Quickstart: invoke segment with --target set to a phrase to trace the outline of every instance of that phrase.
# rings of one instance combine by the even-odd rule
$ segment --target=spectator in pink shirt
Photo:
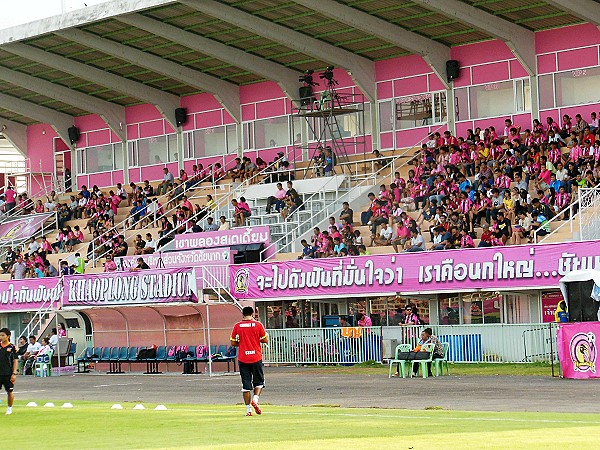
[[[6,190],[5,193],[5,209],[7,214],[11,214],[11,211],[15,208],[16,204],[16,192],[13,188],[13,187],[9,185]]]
[[[356,316],[357,320],[357,325],[361,327],[371,327],[372,325],[372,320],[366,315],[362,313],[358,313]]]

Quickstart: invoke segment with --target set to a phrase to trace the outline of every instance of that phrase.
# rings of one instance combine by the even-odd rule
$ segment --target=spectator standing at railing
[[[75,257],[74,272],[77,274],[83,275],[85,272],[85,262],[84,258],[81,257],[80,253],[75,253]]]
[[[20,280],[20,279],[24,279],[26,274],[27,266],[24,261],[22,256],[18,255],[16,260],[12,266],[11,271],[11,279]]]
[[[8,216],[11,214],[16,205],[16,197],[17,193],[16,192],[11,185],[9,185],[6,190],[4,194],[5,196],[5,210]]]

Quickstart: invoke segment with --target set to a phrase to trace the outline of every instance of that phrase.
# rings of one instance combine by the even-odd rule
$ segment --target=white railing
[[[377,361],[382,361],[381,327],[353,329],[331,328],[319,328],[301,329],[297,328],[283,329],[269,329],[269,343],[263,348],[263,362],[273,364],[354,364],[372,360]]]
[[[579,199],[568,205],[560,211],[553,217],[546,222],[548,226],[561,220],[559,218],[564,216],[568,212],[568,219],[562,219],[562,223],[549,233],[542,236],[538,234],[541,228],[535,230],[534,235],[534,243],[538,244],[543,242],[548,239],[557,232],[562,229],[566,226],[569,226],[571,234],[574,230],[573,223],[579,207],[580,201]]]
[[[578,190],[579,194],[579,204],[580,208],[579,217],[579,224],[580,240],[593,240],[600,239],[600,188],[581,188]]]
[[[41,329],[47,319],[57,312],[60,306],[60,301],[54,301],[47,299],[40,307],[37,311],[35,311],[33,316],[29,322],[20,334],[19,337],[24,337],[28,340],[28,337],[33,335],[37,337],[37,333],[42,331]]]
[[[279,252],[288,252],[292,251],[291,247],[298,244],[298,239],[308,230],[317,225],[328,217],[336,217],[342,209],[344,201],[351,202],[358,198],[366,188],[371,188],[381,174],[385,171],[390,170],[390,178],[394,178],[394,173],[411,162],[412,158],[400,163],[400,159],[406,158],[407,154],[420,146],[429,137],[426,137],[411,147],[403,150],[399,155],[383,155],[386,161],[385,165],[381,164],[381,160],[373,160],[373,173],[365,174],[361,181],[336,199],[336,201],[326,205],[318,212],[301,223],[287,235],[271,243],[262,253],[263,257],[266,252],[267,248],[274,248]],[[375,163],[377,162],[383,166],[375,171]],[[433,133],[444,127],[442,125],[437,129],[430,132]],[[348,164],[354,164],[354,162],[349,162]]]
[[[263,353],[263,359],[266,363],[277,364],[344,364],[365,362],[371,360],[380,362],[392,357],[397,344],[408,344],[413,348],[417,346],[422,331],[426,326],[396,326],[353,328],[310,328],[268,329],[270,340]],[[472,363],[517,363],[546,362],[557,359],[556,334],[555,324],[492,324],[470,325],[432,325],[433,332],[441,341],[449,344],[449,362]]]

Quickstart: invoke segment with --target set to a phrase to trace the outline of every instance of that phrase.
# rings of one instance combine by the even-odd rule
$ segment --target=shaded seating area
[[[230,365],[233,361],[234,372],[236,369],[236,363],[237,353],[235,348],[227,345],[211,345],[210,354],[205,346],[159,346],[155,348],[151,346],[147,347],[88,347],[77,360],[77,373],[89,373],[92,363],[95,368],[97,363],[108,363],[108,374],[118,374],[125,373],[123,364],[131,365],[136,363],[145,364],[146,368],[144,374],[160,374],[160,363],[166,363],[189,364],[193,370],[184,373],[198,374],[203,372],[198,369],[198,363],[208,363],[211,358],[213,363],[218,362],[227,363],[227,372],[231,371]],[[185,356],[176,354],[175,348],[187,348]],[[199,351],[198,347],[204,347],[205,351]]]

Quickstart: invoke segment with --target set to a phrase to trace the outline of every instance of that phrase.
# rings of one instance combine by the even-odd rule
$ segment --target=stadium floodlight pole
[[[37,121],[49,124],[66,144],[72,148],[67,129],[74,125],[74,120],[73,116],[63,113],[54,110],[37,104],[10,96],[6,94],[0,93],[0,104],[5,109],[19,114],[25,117],[28,117]]]
[[[350,75],[360,89],[371,102],[376,102],[377,98],[375,79],[375,67],[373,61],[341,48],[278,24],[243,11],[236,8],[214,0],[178,0],[183,4],[210,16],[249,31],[257,35],[279,43],[291,49],[320,60],[345,69]]]
[[[290,100],[296,100],[298,93],[297,81],[299,73],[280,64],[246,52],[242,50],[182,29],[164,22],[138,14],[131,14],[123,16],[117,16],[116,20],[177,43],[200,53],[211,56],[219,60],[251,72],[277,83]]]
[[[1,46],[2,50],[59,71],[67,73],[110,89],[130,96],[154,105],[173,128],[177,128],[174,116],[174,110],[180,107],[180,100],[177,96],[126,78],[111,73],[32,46],[17,42]]]
[[[126,138],[125,126],[126,122],[125,115],[125,108],[121,106],[80,92],[43,79],[9,69],[4,67],[0,67],[0,79],[10,83],[73,106],[91,113],[98,114],[105,122],[112,131],[124,142]]]
[[[112,41],[78,29],[70,29],[53,33],[63,38],[94,49],[129,62],[136,65],[184,83],[195,88],[211,93],[222,105],[237,123],[241,123],[241,110],[239,92],[239,87],[232,83],[179,64],[144,51],[116,42]]]

